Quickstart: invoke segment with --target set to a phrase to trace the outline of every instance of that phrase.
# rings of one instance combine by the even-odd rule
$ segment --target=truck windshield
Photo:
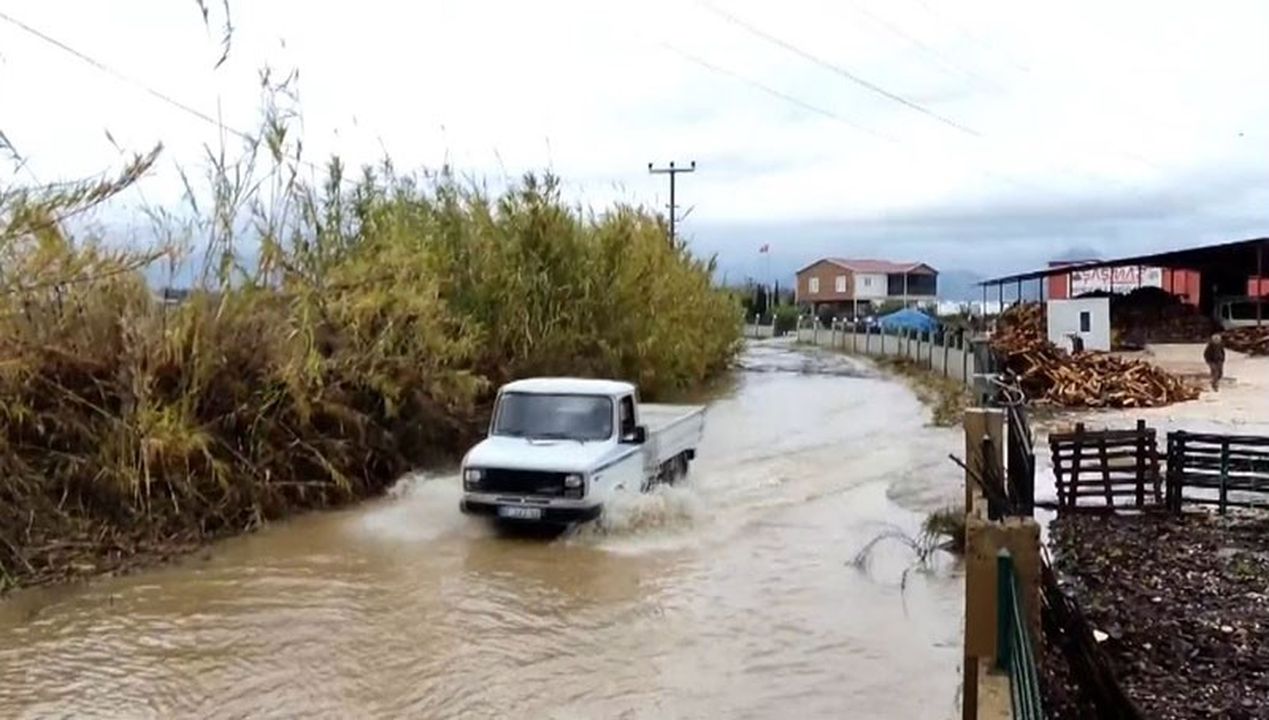
[[[611,398],[596,396],[505,393],[499,401],[493,431],[495,435],[549,439],[592,440],[605,440],[613,435],[613,411]]]

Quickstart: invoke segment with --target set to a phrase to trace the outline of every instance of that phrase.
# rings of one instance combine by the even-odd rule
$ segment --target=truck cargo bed
[[[703,436],[705,406],[649,404],[640,404],[639,411],[641,420],[647,430],[647,444],[645,462],[650,472],[667,461],[685,453],[694,452]]]

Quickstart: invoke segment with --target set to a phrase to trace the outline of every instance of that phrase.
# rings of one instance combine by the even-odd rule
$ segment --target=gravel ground
[[[1066,592],[1077,600],[1094,628],[1105,634],[1102,646],[1123,688],[1147,718],[1166,720],[1185,718],[1269,718],[1269,514],[1221,517],[1195,512],[1179,518],[1157,515],[1129,516],[1074,516],[1055,519],[1050,530],[1055,562]],[[1067,689],[1071,686],[1060,663],[1047,656],[1044,661],[1050,717],[1088,717]]]

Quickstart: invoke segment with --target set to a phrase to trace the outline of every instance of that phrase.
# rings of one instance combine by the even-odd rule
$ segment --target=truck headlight
[[[578,499],[583,498],[584,490],[584,479],[582,475],[578,474],[570,474],[565,476],[563,481],[564,489],[564,497]]]
[[[564,487],[571,489],[583,487],[583,479],[581,475],[575,474],[565,475],[564,482]]]
[[[464,490],[477,490],[484,477],[483,471],[479,469],[466,469],[463,474]]]

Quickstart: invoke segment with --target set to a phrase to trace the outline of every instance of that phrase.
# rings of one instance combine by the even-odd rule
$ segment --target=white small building
[[[1103,297],[1051,300],[1046,303],[1048,339],[1056,345],[1070,351],[1073,345],[1071,335],[1082,338],[1085,351],[1109,351],[1111,347],[1111,334],[1109,298]]]

